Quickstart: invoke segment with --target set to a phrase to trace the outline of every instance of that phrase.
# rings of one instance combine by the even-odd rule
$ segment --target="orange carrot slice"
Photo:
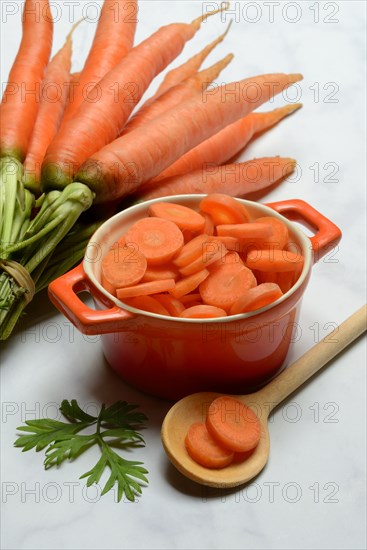
[[[205,224],[205,219],[199,213],[188,207],[179,204],[164,202],[159,202],[152,204],[149,208],[149,215],[169,220],[177,225],[180,229],[184,229],[192,231],[201,231]]]
[[[220,308],[213,306],[202,304],[204,305],[200,305],[192,306],[184,310],[180,315],[180,317],[185,318],[214,318],[227,316],[226,311]]]
[[[236,224],[229,224],[217,225],[216,229],[218,236],[229,236],[234,237],[238,239],[266,239],[272,236],[273,232],[271,224],[262,223],[238,223]]]
[[[126,245],[126,242],[125,235],[123,235],[117,240],[119,241],[115,241],[111,246],[111,250],[115,249],[121,246],[122,247]]]
[[[190,426],[185,439],[185,445],[188,453],[194,461],[208,468],[217,469],[223,468],[229,465],[233,459],[234,453],[222,447],[213,439],[204,423],[195,423]]]
[[[167,265],[149,267],[147,268],[143,277],[141,281],[146,282],[155,281],[165,279],[177,279],[179,276],[178,270],[169,264]]]
[[[272,272],[280,272],[296,270],[301,270],[303,266],[304,257],[300,254],[284,250],[268,249],[254,249],[249,252],[246,261],[247,268],[254,269],[261,271]]]
[[[192,302],[197,302],[202,303],[202,301],[200,293],[192,293],[181,296],[183,297],[179,300],[185,305],[185,309],[186,308],[190,307],[187,305],[190,304]]]
[[[157,294],[163,292],[171,290],[175,287],[175,279],[166,279],[159,281],[152,281],[132,286],[122,288],[118,288],[116,291],[117,298],[121,300],[128,298],[140,296],[144,296],[153,294]]]
[[[200,214],[204,217],[205,221],[205,224],[202,231],[205,234],[210,236],[214,235],[215,226],[213,221],[210,215],[204,212],[200,212]]]
[[[200,210],[210,215],[215,225],[224,224],[232,224],[249,222],[250,218],[245,209],[241,204],[232,197],[228,195],[217,193],[211,193],[200,202]]]
[[[161,302],[151,296],[138,296],[125,301],[127,304],[137,309],[154,313],[162,315],[170,316],[169,312]]]
[[[169,294],[155,294],[155,299],[161,303],[167,310],[171,316],[178,317],[185,309],[185,307],[181,301],[175,298]]]
[[[208,431],[217,442],[224,447],[235,452],[243,452],[248,451],[254,448],[258,445],[260,438],[260,422],[256,414],[248,407],[235,398],[228,396],[221,396],[213,401],[209,407],[206,422]]]
[[[130,227],[125,236],[126,243],[134,245],[146,257],[148,265],[160,265],[170,260],[180,249],[184,243],[182,233],[175,223],[166,219],[150,217],[141,219],[136,222]]]
[[[241,249],[241,244],[239,239],[233,236],[229,236],[225,235],[221,236],[219,235],[213,237],[214,243],[217,239],[220,243],[221,241],[229,251],[234,251],[239,252]]]
[[[187,229],[183,229],[182,231],[184,239],[184,242],[185,244],[192,240],[197,234],[197,232],[194,232]]]
[[[233,304],[230,310],[230,314],[233,315],[254,311],[272,303],[283,295],[282,291],[278,285],[274,283],[263,283],[248,290]]]
[[[200,271],[217,261],[223,259],[227,252],[225,246],[220,243],[215,243],[214,250],[211,246],[207,247],[204,242],[201,256],[189,264],[183,267],[179,270],[182,276],[188,276]]]
[[[147,263],[145,256],[133,246],[118,246],[106,254],[102,260],[101,271],[101,276],[102,284],[111,294],[115,294],[117,288],[134,285],[138,283],[143,277],[146,271]]]
[[[240,255],[235,251],[230,251],[225,255],[224,259],[224,263],[237,263],[243,265],[244,265],[244,263]]]
[[[262,271],[252,270],[258,282],[258,284],[269,283],[273,283],[278,284],[278,280],[280,273],[274,272],[268,272]]]
[[[229,310],[233,303],[240,298],[246,290],[256,286],[257,282],[251,270],[242,264],[234,263],[222,265],[213,270],[207,278],[200,284],[199,289],[203,302],[226,310]]]
[[[288,242],[289,237],[289,233],[288,228],[282,221],[277,218],[269,216],[256,218],[255,223],[265,224],[269,224],[272,228],[273,232],[271,238],[266,238],[266,240],[261,248],[265,248],[270,247],[278,249],[284,249]]]
[[[302,272],[299,269],[294,271],[286,272],[282,272],[277,274],[277,281],[276,281],[279,286],[284,294],[284,293],[288,292],[296,282]]]
[[[183,246],[173,260],[174,264],[180,267],[182,267],[191,263],[195,260],[202,255],[203,249],[210,237],[206,234],[202,234],[193,238]]]
[[[197,288],[209,275],[209,270],[205,269],[192,275],[184,278],[177,282],[173,289],[169,290],[170,294],[176,298],[180,298],[185,295],[188,294]]]
[[[225,256],[209,266],[209,271],[211,271],[216,268],[224,264],[235,264],[244,265],[244,263],[241,257],[237,252],[233,251],[229,251]]]

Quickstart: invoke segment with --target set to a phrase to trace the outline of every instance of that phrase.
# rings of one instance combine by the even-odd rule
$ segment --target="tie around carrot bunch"
[[[0,337],[5,340],[11,333],[25,307],[39,290],[80,261],[88,240],[100,223],[124,205],[125,198],[140,200],[180,193],[202,193],[219,192],[238,197],[272,185],[292,172],[295,163],[294,159],[274,157],[238,163],[232,161],[254,136],[269,129],[301,106],[296,104],[264,112],[253,111],[302,78],[299,74],[274,73],[246,78],[242,74],[236,82],[216,86],[212,83],[232,60],[232,52],[202,68],[204,62],[226,38],[230,25],[215,39],[197,49],[197,53],[174,68],[168,69],[190,40],[198,40],[203,21],[229,8],[228,2],[190,22],[178,22],[163,26],[139,44],[134,43],[139,8],[137,0],[104,0],[93,43],[82,69],[76,74],[72,67],[72,39],[77,30],[74,25],[61,49],[51,58],[53,31],[52,4],[47,0],[24,0],[22,19],[22,39],[7,82],[0,108],[1,125],[0,142]],[[155,94],[141,105],[142,96],[156,77],[167,70]],[[37,92],[24,95],[24,86]],[[116,17],[116,7],[123,16]]]

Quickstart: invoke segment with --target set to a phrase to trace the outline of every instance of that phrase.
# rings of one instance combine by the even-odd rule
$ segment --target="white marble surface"
[[[169,463],[161,447],[159,429],[169,404],[146,396],[126,386],[105,364],[98,339],[83,337],[49,304],[46,296],[38,297],[24,320],[23,330],[16,333],[3,347],[0,370],[2,407],[1,428],[1,546],[5,549],[166,549],[170,548],[257,549],[365,549],[365,530],[366,389],[365,342],[360,340],[276,411],[271,424],[271,457],[264,471],[249,485],[227,492],[204,489],[181,476]],[[365,79],[364,50],[365,2],[314,2],[263,2],[236,2],[232,2],[236,19],[227,40],[208,58],[208,63],[231,51],[237,55],[222,77],[228,81],[265,72],[286,71],[304,73],[300,89],[304,109],[252,143],[242,155],[243,159],[274,154],[296,157],[303,172],[297,181],[284,183],[261,200],[277,200],[296,197],[306,200],[340,226],[344,234],[339,249],[316,265],[303,303],[300,321],[302,333],[291,354],[296,358],[313,345],[317,327],[321,338],[327,333],[327,323],[339,323],[365,302]],[[145,435],[147,447],[135,454],[148,466],[150,483],[137,503],[115,502],[113,492],[101,498],[99,489],[86,489],[78,476],[88,468],[96,456],[93,451],[58,469],[43,471],[41,454],[23,453],[12,447],[18,425],[41,414],[55,417],[57,404],[64,398],[77,398],[83,406],[124,399],[140,403],[150,419]],[[142,39],[162,24],[178,20],[191,20],[201,12],[200,2],[141,1],[137,39]],[[2,79],[6,78],[20,38],[19,12],[9,16],[22,2],[2,0]],[[55,50],[59,48],[70,25],[66,5],[75,4],[74,22],[89,3],[87,17],[94,17],[91,1],[52,1],[60,17],[55,30]],[[218,16],[210,21],[187,47],[181,59],[187,57],[222,31],[225,25]],[[83,23],[76,36],[75,70],[80,68],[93,33],[93,23]],[[269,21],[269,4],[274,5],[274,21]],[[334,183],[326,179],[335,165]],[[319,182],[315,177],[315,167],[319,165]],[[285,101],[278,97],[275,106]],[[314,20],[319,9],[319,23]]]

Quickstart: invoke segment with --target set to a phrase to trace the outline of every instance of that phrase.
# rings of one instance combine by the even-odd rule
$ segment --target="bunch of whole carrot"
[[[173,62],[208,17],[226,9],[227,5],[197,18],[191,23],[176,23],[164,26],[138,45],[134,45],[138,6],[136,0],[118,0],[119,13],[125,16],[116,18],[116,0],[105,0],[92,46],[82,71],[76,75],[71,73],[72,29],[60,51],[50,60],[53,30],[53,23],[49,0],[25,0],[23,14],[23,37],[1,102],[0,175],[1,248],[0,253],[0,334],[3,339],[8,337],[25,306],[35,293],[79,261],[89,238],[101,220],[91,221],[80,215],[94,204],[105,205],[104,218],[120,207],[122,199],[129,195],[138,200],[177,194],[223,192],[239,197],[266,187],[288,175],[296,165],[293,159],[276,157],[257,159],[244,163],[225,164],[242,150],[255,134],[267,130],[301,105],[292,105],[262,113],[252,113],[256,108],[302,78],[299,74],[273,74],[263,75],[220,86],[210,85],[234,57],[229,55],[206,69],[200,70],[202,64],[218,43],[224,40],[228,30],[183,64],[167,73],[157,92],[131,115],[154,78]],[[24,81],[29,89],[38,89],[40,94],[22,94]]]

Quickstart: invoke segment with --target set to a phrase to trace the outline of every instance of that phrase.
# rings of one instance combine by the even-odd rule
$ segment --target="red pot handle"
[[[310,237],[314,258],[314,262],[316,262],[339,243],[342,235],[341,231],[336,225],[306,202],[298,199],[293,199],[271,203],[267,203],[268,206],[284,216],[289,220],[301,222],[310,229],[316,231],[315,235]]]
[[[133,314],[124,310],[117,306],[96,288],[88,279],[81,263],[80,265],[53,281],[48,288],[49,297],[53,303],[82,333],[91,335],[98,334],[109,333],[128,329],[125,325],[127,320],[134,318]],[[76,293],[85,290],[89,292],[109,309],[104,310],[94,310],[90,308],[80,300]]]

